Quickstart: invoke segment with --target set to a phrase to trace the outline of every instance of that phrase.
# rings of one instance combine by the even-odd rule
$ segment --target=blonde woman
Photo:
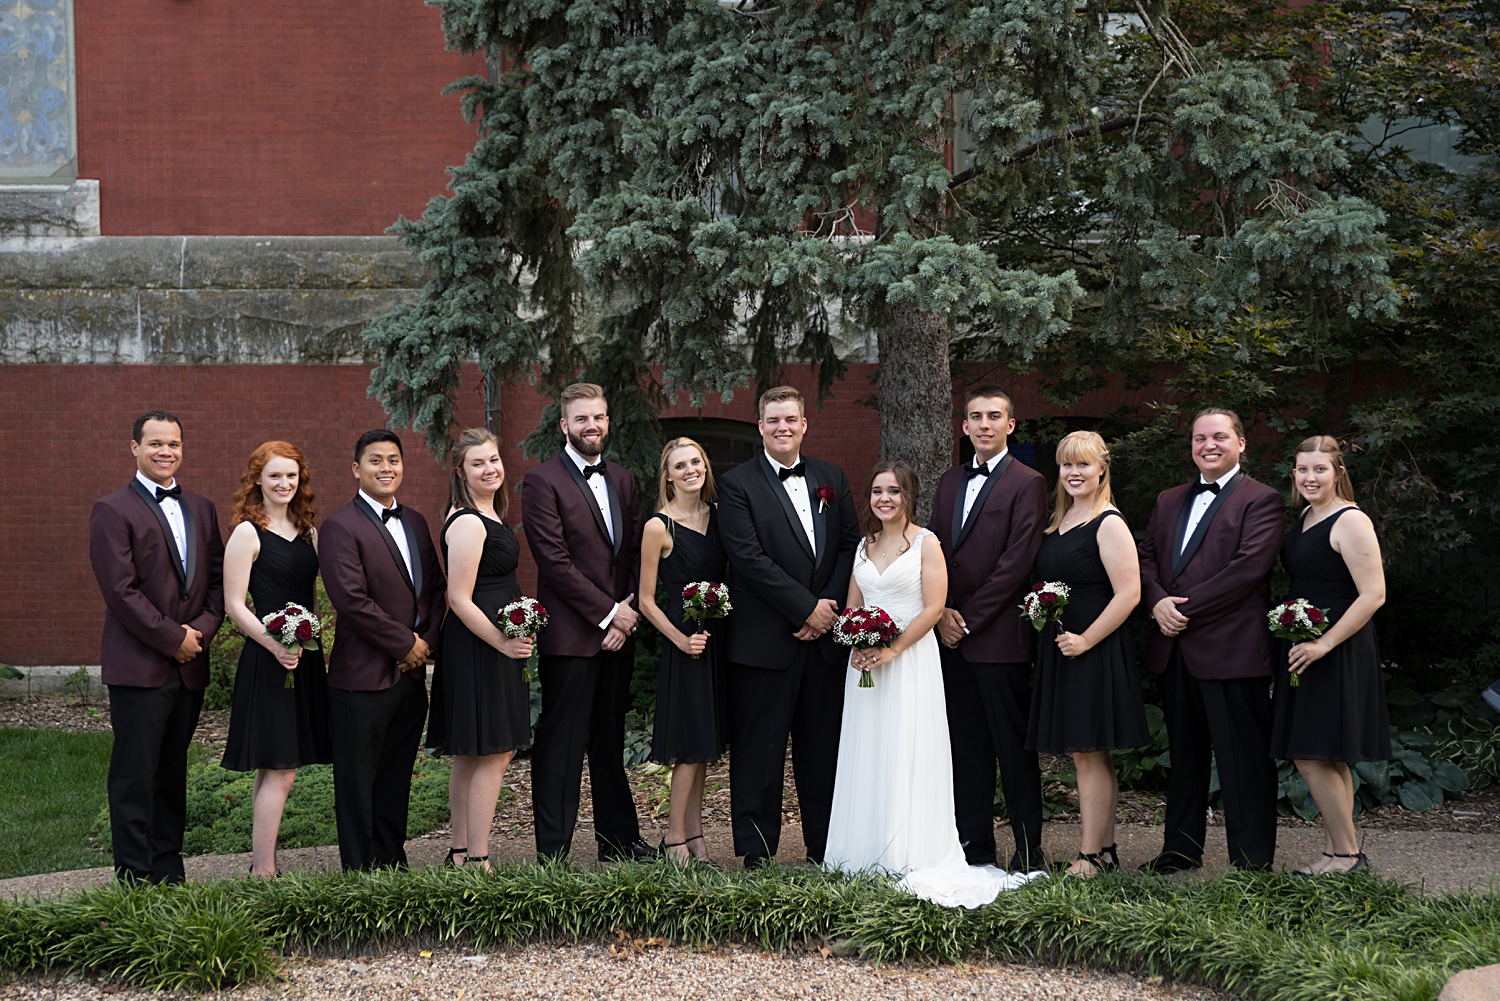
[[[1039,581],[1066,583],[1071,592],[1060,622],[1041,635],[1027,746],[1042,753],[1070,753],[1076,766],[1083,842],[1068,872],[1086,877],[1119,866],[1114,833],[1119,788],[1109,751],[1147,744],[1150,738],[1129,633],[1123,626],[1140,599],[1141,585],[1136,545],[1124,518],[1113,504],[1107,446],[1097,433],[1079,430],[1064,437],[1055,452],[1059,471],[1052,515],[1034,565]]]
[[[1327,613],[1329,628],[1317,640],[1294,644],[1282,641],[1282,671],[1277,672],[1273,700],[1273,721],[1270,748],[1272,758],[1293,760],[1321,812],[1325,829],[1325,850],[1316,861],[1295,873],[1305,876],[1367,868],[1369,862],[1359,848],[1353,820],[1354,794],[1349,763],[1392,759],[1386,698],[1372,616],[1385,599],[1385,584],[1378,540],[1371,519],[1355,505],[1351,482],[1337,440],[1328,436],[1313,436],[1297,445],[1293,471],[1297,506],[1304,508],[1289,528],[1280,557],[1290,577],[1290,598],[1304,598]],[[1289,682],[1294,674],[1300,682],[1294,688]]]
[[[659,511],[645,522],[641,552],[640,611],[661,633],[664,641],[659,669],[651,760],[673,766],[667,834],[661,848],[668,858],[680,862],[707,858],[702,826],[702,803],[707,766],[722,756],[727,736],[725,662],[722,653],[723,620],[711,620],[702,631],[682,617],[682,591],[687,584],[700,581],[724,582],[727,560],[719,535],[713,502],[715,489],[711,465],[701,444],[683,436],[667,442],[660,457],[658,480]],[[665,608],[655,602],[658,579],[665,587]]]

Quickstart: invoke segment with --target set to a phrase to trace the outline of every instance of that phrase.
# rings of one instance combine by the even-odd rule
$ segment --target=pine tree
[[[1078,308],[1090,308],[1090,336],[1116,342],[1136,337],[1151,310],[1191,309],[1209,330],[1231,331],[1248,310],[1291,306],[1341,314],[1388,315],[1395,307],[1378,212],[1357,199],[1328,197],[1312,181],[1342,163],[1339,143],[1314,129],[1283,64],[1238,60],[1192,49],[1161,7],[1139,8],[1133,40],[1112,43],[1107,3],[1066,0],[438,0],[450,46],[485,55],[496,73],[456,83],[479,134],[473,154],[452,172],[451,193],[395,228],[432,271],[422,298],[371,325],[367,340],[380,361],[371,386],[395,420],[425,429],[434,450],[445,450],[459,365],[472,357],[503,380],[525,379],[540,365],[547,390],[584,376],[609,390],[617,444],[638,471],[655,462],[655,412],[661,398],[766,386],[789,359],[817,362],[824,386],[840,372],[832,321],[841,318],[877,333],[882,454],[914,462],[928,494],[952,456],[953,345],[1000,344],[1026,358],[1067,334]],[[1014,265],[986,243],[984,226],[1027,218],[1041,205],[1089,219],[1094,296],[1061,250]],[[541,452],[553,443],[550,418],[529,443]],[[1103,179],[1091,196],[1079,177]]]

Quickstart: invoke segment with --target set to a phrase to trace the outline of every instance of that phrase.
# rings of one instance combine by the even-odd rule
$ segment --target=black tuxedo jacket
[[[847,599],[854,556],[861,534],[851,493],[843,471],[830,463],[804,456],[806,481],[813,512],[815,545],[810,545],[801,523],[769,460],[762,452],[726,473],[719,482],[718,519],[721,539],[728,554],[735,624],[727,644],[729,661],[769,669],[787,669],[805,642],[793,638],[821,599],[830,598],[842,609]],[[846,659],[848,653],[834,643],[831,631],[815,643],[823,658],[832,664]],[[836,496],[819,511],[818,487],[829,486]]]
[[[377,691],[393,687],[401,675],[397,664],[413,647],[416,632],[437,655],[446,605],[444,597],[445,580],[426,520],[416,510],[403,505],[400,519],[416,574],[409,574],[388,528],[359,495],[328,518],[319,533],[319,565],[331,601],[338,615],[334,644],[327,666],[327,686],[347,691]]]
[[[106,608],[101,655],[102,681],[108,685],[155,688],[165,684],[185,635],[183,624],[202,632],[202,654],[180,667],[185,689],[200,691],[208,684],[209,642],[224,618],[222,569],[223,545],[215,508],[207,498],[184,492],[179,499],[183,512],[187,547],[185,574],[173,536],[158,503],[134,477],[128,485],[95,502],[89,519],[89,556]]]
[[[1280,493],[1240,472],[1225,484],[1200,521],[1185,550],[1181,544],[1193,498],[1191,482],[1160,493],[1139,546],[1143,607],[1148,613],[1163,598],[1170,595],[1188,598],[1177,610],[1191,620],[1182,634],[1174,638],[1163,635],[1153,622],[1149,632],[1145,662],[1149,672],[1165,672],[1174,644],[1180,644],[1185,666],[1194,677],[1218,680],[1270,676],[1276,647],[1265,617],[1270,605],[1270,572],[1281,545],[1285,528],[1285,501]]]
[[[605,633],[598,625],[613,607],[638,589],[642,519],[634,475],[615,462],[604,460],[610,505],[610,522],[616,529],[613,541],[607,533],[603,513],[577,466],[564,451],[537,466],[524,476],[521,492],[523,533],[538,569],[538,599],[548,611],[549,624],[537,637],[539,653],[546,656],[593,657],[599,654]],[[634,649],[631,639],[621,651],[628,657]]]

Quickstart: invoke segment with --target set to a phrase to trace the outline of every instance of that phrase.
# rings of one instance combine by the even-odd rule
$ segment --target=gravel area
[[[997,964],[927,967],[879,965],[817,953],[780,955],[739,948],[696,949],[624,938],[606,945],[542,946],[488,954],[468,954],[450,950],[400,951],[376,957],[292,960],[284,969],[284,983],[249,987],[224,995],[152,994],[74,978],[27,979],[0,988],[0,997],[29,1001],[89,1001],[93,999],[149,999],[231,997],[239,1001],[279,998],[362,999],[426,998],[463,999],[619,999],[699,1001],[724,998],[787,999],[859,999],[863,1001],[922,999],[1023,998],[1032,1001],[1137,1001],[1218,1001],[1231,996],[1199,987],[1176,986],[1078,969],[1043,969]]]

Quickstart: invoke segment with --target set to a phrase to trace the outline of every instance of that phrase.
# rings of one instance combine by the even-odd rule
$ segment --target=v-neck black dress
[[[237,666],[230,721],[221,767],[239,771],[262,769],[284,770],[332,760],[324,659],[321,648],[303,649],[295,674],[295,688],[286,688],[287,672],[267,649],[247,637]],[[257,526],[260,551],[250,570],[249,591],[254,614],[261,618],[294,603],[313,610],[319,562],[312,544],[304,538],[287,539]]]
[[[1273,696],[1273,722],[1270,749],[1273,758],[1347,762],[1384,761],[1392,759],[1387,703],[1373,619],[1304,671],[1297,687],[1289,685],[1288,658],[1292,643],[1282,640]],[[1330,536],[1335,521],[1351,507],[1343,508],[1304,531],[1301,517],[1291,524],[1280,557],[1291,579],[1289,598],[1304,598],[1327,613],[1330,628],[1340,620],[1359,594],[1344,558],[1331,547]]]
[[[696,660],[663,638],[658,677],[651,760],[662,764],[714,762],[721,757],[728,741],[727,686],[725,646],[727,619],[710,619],[703,625],[711,635],[703,653]],[[682,591],[687,584],[701,581],[724,582],[726,573],[727,557],[720,538],[716,512],[711,510],[706,532],[702,535],[673,521],[666,514],[658,513],[674,542],[671,551],[659,561],[659,578],[666,595],[660,606],[671,622],[686,634],[698,629],[697,620],[685,621],[682,614]]]
[[[1087,752],[1143,746],[1151,741],[1128,625],[1124,624],[1083,654],[1069,660],[1056,647],[1057,626],[1048,625],[1038,637],[1037,668],[1027,740],[1028,749],[1049,753]],[[1065,583],[1071,591],[1060,621],[1067,632],[1083,633],[1113,600],[1114,592],[1099,552],[1098,531],[1105,518],[1122,516],[1116,511],[1109,511],[1065,533],[1052,532],[1044,535],[1034,566],[1039,581]]]
[[[433,679],[427,746],[437,753],[470,756],[489,755],[527,748],[531,743],[529,688],[523,677],[524,661],[510,659],[476,636],[450,608],[443,625],[442,644]],[[472,594],[474,604],[494,621],[502,607],[522,596],[515,574],[519,559],[519,543],[510,527],[467,508],[454,511],[444,524],[441,538],[444,563],[448,563],[447,529],[460,517],[471,516],[481,519],[487,532]]]

